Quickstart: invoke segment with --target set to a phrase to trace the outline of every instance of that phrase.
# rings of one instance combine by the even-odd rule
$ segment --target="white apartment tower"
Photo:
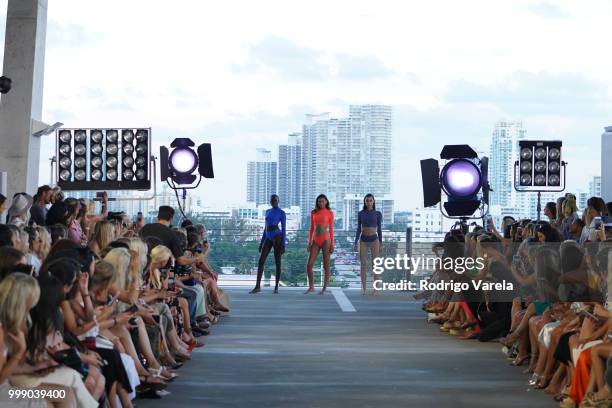
[[[525,200],[524,195],[529,193],[517,193],[514,188],[514,164],[518,157],[518,142],[525,138],[526,131],[523,127],[522,122],[511,122],[501,121],[496,123],[493,131],[489,159],[489,180],[493,192],[490,193],[490,205],[511,208],[525,208],[523,201]]]
[[[302,213],[305,217],[313,207],[316,196],[322,192],[327,195],[338,218],[343,216],[346,195],[371,193],[378,197],[391,194],[392,107],[382,105],[350,105],[348,118],[334,119],[327,113],[320,115],[307,115],[306,122],[303,127],[302,146],[302,197],[301,201]]]
[[[256,205],[268,203],[271,195],[277,193],[277,163],[271,160],[271,151],[264,148],[258,148],[256,161],[251,161],[247,162],[247,201],[256,203]]]

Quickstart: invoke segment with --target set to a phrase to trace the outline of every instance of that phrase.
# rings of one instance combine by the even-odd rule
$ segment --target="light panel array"
[[[116,129],[68,129],[64,128],[57,131],[57,184],[65,190],[122,190],[126,189],[147,190],[151,188],[150,171],[150,129],[136,129],[132,128]]]
[[[519,184],[521,189],[537,190],[542,189],[544,190],[553,188],[556,189],[561,186],[562,178],[561,171],[562,167],[561,154],[562,141],[519,141]]]

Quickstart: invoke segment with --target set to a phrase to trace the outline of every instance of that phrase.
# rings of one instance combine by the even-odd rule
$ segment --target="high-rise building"
[[[601,195],[606,202],[612,201],[612,130],[612,126],[608,126],[602,135],[601,154]]]
[[[348,118],[334,119],[327,113],[320,115],[307,115],[307,120],[303,127],[302,142],[302,192],[301,201],[302,213],[305,217],[313,207],[316,196],[321,193],[326,194],[338,217],[344,216],[345,195],[355,194],[363,196],[367,193],[371,193],[378,197],[390,194],[391,190],[392,109],[390,106],[376,105],[350,105]]]
[[[600,176],[594,176],[589,182],[589,193],[590,197],[601,197],[602,195],[602,177]]]
[[[300,206],[301,176],[302,154],[302,133],[291,133],[288,137],[288,145],[279,145],[278,154],[278,193],[283,207]]]
[[[523,127],[522,122],[511,122],[501,121],[496,123],[493,131],[489,159],[489,179],[492,190],[490,194],[490,205],[511,208],[525,208],[522,202],[523,196],[528,193],[518,193],[514,188],[514,164],[518,157],[518,141],[525,138],[526,131]]]
[[[256,203],[256,205],[268,203],[271,195],[277,193],[277,163],[271,160],[271,151],[264,148],[257,148],[257,160],[247,162],[247,201]]]

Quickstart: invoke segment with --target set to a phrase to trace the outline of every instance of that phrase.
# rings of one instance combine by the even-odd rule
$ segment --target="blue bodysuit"
[[[285,246],[286,236],[286,214],[281,208],[275,207],[266,210],[265,221],[265,226],[260,244],[263,245],[266,239],[274,242],[274,237],[282,233],[282,245]],[[281,223],[281,227],[279,230],[278,224]]]
[[[376,210],[361,210],[358,214],[358,224],[355,239],[355,246],[360,239],[364,242],[370,242],[375,241],[377,237],[381,244],[382,242],[382,234],[381,225],[382,215],[380,211]],[[365,227],[377,227],[377,235],[367,236],[361,237],[362,226]]]

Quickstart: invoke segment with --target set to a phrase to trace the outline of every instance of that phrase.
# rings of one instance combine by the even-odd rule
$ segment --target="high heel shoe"
[[[534,386],[539,382],[540,378],[541,378],[539,374],[535,373],[534,372],[531,378],[528,382],[529,385]]]
[[[522,366],[525,362],[529,360],[530,356],[528,355],[526,356],[521,357],[517,356],[510,364],[512,366]]]

